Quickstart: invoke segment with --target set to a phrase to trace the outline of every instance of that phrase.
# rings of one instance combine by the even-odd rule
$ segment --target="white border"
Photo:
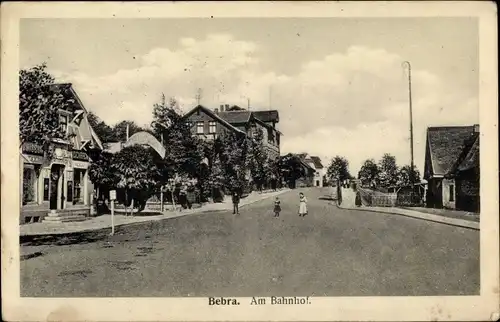
[[[2,218],[2,311],[6,320],[82,320],[115,321],[138,320],[181,320],[185,321],[214,320],[291,320],[349,320],[394,321],[456,320],[483,321],[498,318],[499,306],[499,223],[498,192],[498,164],[497,45],[496,8],[493,2],[430,2],[276,2],[252,2],[144,3],[3,3],[1,8],[2,72],[1,120]],[[93,298],[77,299],[19,298],[19,229],[18,224],[19,202],[18,183],[19,166],[17,93],[18,89],[18,78],[19,18],[121,18],[212,17],[216,18],[225,17],[447,17],[474,16],[479,18],[480,28],[480,116],[481,138],[481,235],[480,239],[481,296],[415,297],[331,297],[313,298],[311,305],[297,306],[248,306],[249,299],[240,299],[242,305],[235,307],[222,307],[208,306],[207,298],[117,298],[101,299]]]

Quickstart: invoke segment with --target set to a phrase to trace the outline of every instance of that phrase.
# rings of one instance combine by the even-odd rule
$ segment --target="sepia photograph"
[[[243,13],[250,4],[241,3],[241,15],[231,13],[237,3],[227,4],[229,14],[176,15],[154,16],[154,3],[136,11],[111,5],[88,7],[87,15],[77,15],[79,5],[62,4],[60,16],[37,14],[22,16],[20,3],[16,13],[17,44],[8,79],[9,105],[2,104],[2,204],[9,199],[7,212],[2,206],[2,256],[6,254],[6,237],[16,253],[17,266],[9,266],[10,274],[18,277],[16,307],[25,301],[61,304],[52,319],[119,319],[118,313],[88,313],[92,308],[75,304],[81,298],[107,303],[121,297],[126,308],[142,299],[197,300],[168,315],[171,304],[148,303],[158,315],[122,316],[130,320],[219,319],[244,318],[246,314],[256,320],[308,319],[387,320],[392,310],[412,309],[412,301],[446,299],[423,314],[406,316],[406,320],[424,316],[431,320],[498,318],[498,161],[496,45],[489,45],[485,57],[481,42],[497,39],[483,34],[482,15],[488,14],[488,30],[496,37],[496,7],[478,5],[477,13],[379,16],[348,14],[337,4],[338,15],[322,15],[318,3],[314,15],[300,17],[300,10],[316,6],[302,3],[253,3],[252,10],[291,8],[290,15]],[[342,311],[335,298],[352,301],[346,312],[320,315],[323,310]],[[445,306],[460,300],[461,316]],[[38,313],[15,312],[16,319],[23,320]],[[490,76],[485,78],[483,57],[488,58]],[[13,229],[4,235],[6,214]],[[368,304],[364,316],[359,314],[364,298]],[[4,154],[9,153],[9,169],[4,166]],[[2,84],[7,77],[2,63]],[[8,35],[2,23],[2,40]],[[386,301],[377,310],[377,300]],[[10,127],[7,139],[3,128]]]

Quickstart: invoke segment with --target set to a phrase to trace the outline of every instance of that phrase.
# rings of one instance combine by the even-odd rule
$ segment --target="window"
[[[455,192],[454,185],[450,185],[449,188],[449,194],[450,194],[449,198],[450,202],[456,201],[455,200]]]
[[[68,117],[64,115],[59,115],[59,124],[61,131],[65,133],[67,131]]]
[[[204,122],[197,122],[197,128],[196,133],[199,134],[203,134],[204,132]]]
[[[209,124],[209,132],[210,134],[214,134],[216,133],[217,125],[215,121],[210,121]]]
[[[186,127],[191,128],[191,124],[192,126],[191,122],[187,122],[185,123]]]
[[[24,166],[23,173],[23,204],[25,204],[38,201],[36,199],[37,192],[36,185],[37,180],[35,171],[33,166]]]
[[[74,185],[73,190],[74,188],[73,200],[73,204],[83,204],[84,202],[82,194],[82,189],[84,184],[84,180],[85,170],[81,169],[75,169],[74,174]]]
[[[43,201],[49,201],[50,183],[50,179],[48,178],[44,178],[43,189],[44,189],[43,196]]]

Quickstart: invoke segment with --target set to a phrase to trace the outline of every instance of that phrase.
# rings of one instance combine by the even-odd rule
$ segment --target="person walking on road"
[[[281,210],[279,197],[277,195],[274,203],[274,217],[279,217]]]
[[[301,193],[303,192],[299,193],[299,216],[301,216],[303,217],[308,214],[307,207],[307,199],[303,193]]]
[[[240,197],[239,193],[235,190],[234,190],[232,195],[233,209],[233,214],[239,214],[239,207]]]

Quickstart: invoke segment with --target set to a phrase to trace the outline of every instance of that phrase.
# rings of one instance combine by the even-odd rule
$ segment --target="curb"
[[[45,254],[42,252],[35,252],[33,253],[20,255],[20,261],[22,261],[37,257],[43,256]]]
[[[428,218],[419,217],[401,213],[385,211],[376,210],[364,208],[352,208],[344,207],[336,205],[339,209],[359,211],[381,213],[391,215],[397,215],[417,219],[438,223],[444,224],[452,226],[470,229],[479,231],[480,227],[479,223],[474,222],[466,223],[460,223],[453,219],[446,217],[443,218],[448,218],[448,220],[444,220]],[[437,217],[441,216],[433,215]]]
[[[29,234],[20,234],[19,236],[20,240],[24,239],[44,237],[45,236],[68,236],[95,232],[99,232],[105,230],[111,229],[110,224],[109,226],[93,228],[87,228],[80,230],[69,231],[61,232],[49,232]],[[115,228],[119,227],[136,225],[158,221],[169,220],[167,219],[177,218],[190,215],[196,215],[201,214],[232,210],[229,206],[228,208],[216,209],[212,209],[202,210],[194,212],[188,213],[180,213],[170,217],[148,220],[133,222],[114,224]],[[241,208],[277,195],[278,195],[286,192],[290,190],[283,190],[273,195],[270,195],[260,199],[254,200],[243,205],[240,205],[240,209]],[[40,255],[36,255],[32,257],[36,257]]]

